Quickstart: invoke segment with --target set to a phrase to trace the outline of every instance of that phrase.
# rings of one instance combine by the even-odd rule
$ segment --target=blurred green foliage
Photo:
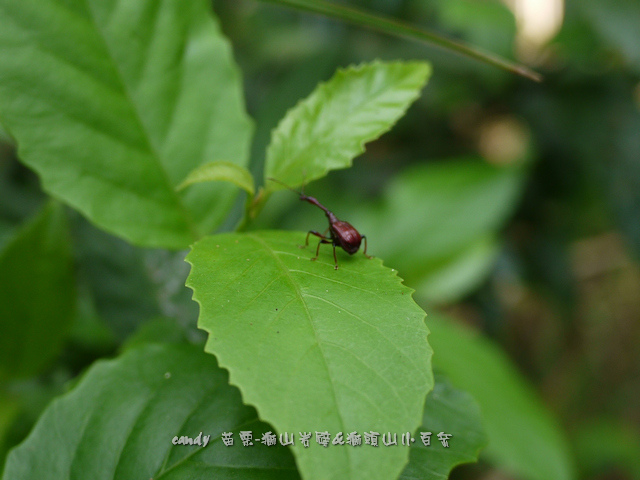
[[[371,251],[405,276],[426,310],[436,308],[491,338],[535,387],[569,436],[579,479],[634,478],[638,475],[640,408],[640,70],[640,4],[633,0],[567,2],[560,32],[526,58],[546,77],[540,85],[467,59],[330,20],[250,0],[219,0],[213,5],[243,73],[247,105],[256,127],[249,168],[256,178],[262,178],[265,152],[273,129],[288,110],[340,67],[369,60],[428,59],[434,68],[429,87],[394,129],[370,145],[350,170],[335,172],[308,187],[323,203],[367,234]],[[37,375],[4,386],[0,392],[0,457],[24,438],[46,404],[97,358],[111,354],[145,321],[159,318],[168,339],[185,336],[197,344],[203,337],[194,329],[198,310],[184,284],[188,269],[181,254],[136,248],[93,227],[68,209],[78,297],[75,320],[60,355]],[[502,2],[475,0],[362,0],[349,3],[452,35],[511,58],[517,50],[515,17]],[[2,131],[0,149],[0,247],[7,249],[22,224],[33,220],[46,200],[35,175],[17,161],[12,139]],[[325,219],[287,191],[274,196],[250,228],[317,229]],[[486,462],[454,471],[455,478],[479,478],[506,464],[489,455]],[[459,193],[430,174],[449,170],[457,172]],[[437,248],[446,253],[448,270],[428,258]],[[432,217],[429,210],[440,201],[447,206]],[[234,220],[225,225],[233,225],[244,209],[237,201]],[[146,327],[138,337],[158,338]],[[446,222],[461,226],[452,233]]]
[[[365,59],[428,58],[435,72],[422,96],[392,132],[370,145],[350,170],[336,172],[306,189],[355,226],[385,221],[381,203],[389,190],[389,179],[432,163],[447,164],[462,156],[481,154],[492,163],[511,163],[522,157],[505,153],[511,141],[525,143],[530,165],[527,178],[508,205],[515,213],[502,228],[498,251],[486,275],[454,303],[447,302],[446,311],[498,341],[519,368],[539,388],[545,401],[570,433],[603,416],[616,418],[638,432],[640,423],[640,142],[640,4],[634,0],[566,2],[561,30],[527,60],[546,78],[540,85],[455,56],[312,15],[300,14],[251,1],[218,3],[225,33],[230,36],[244,73],[250,110],[258,121],[251,168],[258,174],[268,134],[282,114],[338,66]],[[516,50],[516,22],[512,13],[500,1],[380,1],[369,0],[350,3],[461,38],[477,46],[511,57]],[[431,250],[433,234],[412,235],[431,218],[418,200],[406,203],[406,217],[387,224],[414,223],[414,233],[389,228],[382,237],[369,236],[370,250],[405,275],[399,256]],[[586,456],[584,442],[573,444],[578,462],[589,456],[588,464],[578,464],[579,478],[635,478],[636,467],[628,454],[616,453],[617,442],[602,435]],[[260,227],[271,225],[274,215],[285,228],[310,229],[322,225],[322,216],[284,192],[256,221]],[[459,476],[473,475],[487,466],[459,470]],[[638,448],[620,443],[621,452]],[[434,193],[425,183],[424,199]]]

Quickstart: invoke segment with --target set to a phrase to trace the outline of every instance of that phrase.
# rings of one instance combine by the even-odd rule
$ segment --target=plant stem
[[[283,5],[309,12],[315,13],[342,20],[388,34],[433,45],[497,67],[537,82],[543,81],[541,75],[525,66],[510,61],[491,53],[485,52],[457,41],[449,39],[438,34],[389,18],[350,7],[330,3],[323,0],[260,0],[265,2]]]

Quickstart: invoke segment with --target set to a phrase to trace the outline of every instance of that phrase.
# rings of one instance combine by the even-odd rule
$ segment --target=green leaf
[[[439,262],[432,264],[428,270],[417,278],[415,284],[412,284],[420,298],[433,302],[444,303],[452,303],[474,290],[484,281],[491,271],[499,252],[500,244],[492,233],[480,238],[449,256],[442,257]]]
[[[566,440],[556,420],[541,402],[538,395],[517,371],[511,362],[502,351],[488,340],[480,337],[461,327],[454,325],[451,320],[439,314],[429,314],[427,322],[431,331],[430,341],[434,349],[434,366],[447,374],[453,384],[471,393],[480,405],[486,430],[489,437],[489,444],[485,452],[488,458],[501,467],[525,479],[536,480],[554,479],[567,480],[574,478],[573,463]]]
[[[27,439],[9,454],[3,480],[34,478],[41,480],[71,478],[113,479],[117,478],[162,480],[192,478],[239,478],[254,479],[277,478],[298,478],[289,450],[280,446],[267,447],[259,443],[251,447],[242,447],[237,433],[241,430],[253,431],[257,437],[273,428],[260,422],[253,408],[242,405],[239,391],[227,384],[227,373],[218,368],[214,357],[193,346],[153,344],[131,349],[115,360],[96,362],[73,390],[50,404]],[[172,445],[174,436],[197,437],[200,432],[211,437],[207,447]],[[223,445],[221,432],[234,432],[234,446]]]
[[[430,74],[430,66],[423,62],[405,62],[383,63],[378,61],[338,71],[331,80],[318,86],[311,95],[290,110],[273,132],[272,139],[267,151],[265,177],[271,177],[295,187],[322,177],[330,170],[350,167],[354,157],[364,152],[364,143],[375,139],[390,129],[418,96]],[[284,187],[269,181],[266,186],[267,191],[279,190]]]
[[[223,161],[216,161],[207,163],[198,167],[192,171],[176,189],[181,190],[191,185],[198,183],[216,181],[224,181],[232,183],[246,191],[249,195],[253,196],[254,192],[254,182],[250,172],[245,168],[229,162]]]
[[[16,417],[9,423],[4,440],[4,451],[0,451],[1,462],[0,472],[3,472],[8,452],[26,439],[41,415],[54,398],[65,393],[69,390],[70,376],[71,372],[58,368],[61,362],[57,362],[56,366],[44,375],[33,376],[25,379],[11,381],[4,385],[0,393],[0,397],[4,396],[11,401],[15,401],[19,407]]]
[[[80,211],[99,226],[138,245],[183,248],[219,224],[231,206],[236,193],[232,185],[196,186],[178,194],[174,189],[196,166],[222,157],[241,165],[247,164],[251,126],[242,106],[241,82],[228,45],[212,18],[208,0],[184,2],[180,0],[121,2],[114,0],[0,0],[0,117],[17,142],[19,157],[40,175],[44,188]]]
[[[316,262],[311,262],[312,249],[301,250],[297,247],[305,240],[305,233],[268,231],[248,234],[226,234],[207,237],[196,243],[186,259],[193,267],[186,284],[194,290],[194,298],[200,305],[199,327],[210,333],[205,350],[216,355],[221,365],[229,370],[231,382],[240,388],[245,402],[256,406],[261,417],[275,426],[278,431],[314,431],[343,432],[345,437],[352,431],[404,432],[415,430],[420,423],[425,397],[433,385],[430,363],[431,350],[426,340],[428,332],[423,321],[425,313],[411,300],[411,290],[404,286],[392,270],[382,267],[381,261],[359,255],[349,258],[340,251],[340,268],[335,270],[330,246],[326,246]],[[304,479],[396,478],[407,460],[408,451],[400,448],[325,448],[312,444],[310,448],[292,447]]]
[[[65,214],[62,206],[56,203],[49,203],[36,218],[19,231],[0,253],[0,352],[0,380],[9,377],[27,376],[41,371],[59,352],[70,329],[74,314],[75,294],[75,280]]]
[[[487,444],[487,437],[483,429],[480,408],[472,396],[465,392],[454,388],[443,375],[436,375],[434,388],[427,398],[425,406],[423,420],[411,450],[409,463],[399,478],[404,480],[417,479],[423,480],[448,478],[449,473],[456,465],[477,461],[480,450]],[[430,446],[425,446],[419,437],[419,432],[432,432]],[[446,448],[442,445],[437,436],[440,431],[451,435]]]
[[[472,290],[485,276],[496,255],[496,233],[515,207],[522,187],[525,170],[522,166],[496,167],[478,159],[450,161],[436,164],[420,165],[406,170],[396,177],[385,191],[382,207],[358,207],[349,219],[368,238],[370,251],[401,272],[407,284],[416,288],[416,297],[432,302],[447,302],[455,300]]]

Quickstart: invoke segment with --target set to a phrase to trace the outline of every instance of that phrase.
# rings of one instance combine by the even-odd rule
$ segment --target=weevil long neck
[[[316,198],[304,195],[300,195],[300,199],[308,202],[316,206],[324,211],[330,223],[334,223],[338,221],[337,217],[329,210],[319,202]]]

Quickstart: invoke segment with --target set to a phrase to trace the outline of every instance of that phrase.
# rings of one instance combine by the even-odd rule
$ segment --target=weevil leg
[[[337,270],[338,268],[338,264],[336,254],[336,246],[335,242],[332,242],[333,250],[334,261],[335,263],[334,269]]]
[[[320,233],[316,231],[309,231],[306,236],[305,245],[300,245],[299,248],[304,248],[308,246],[309,242],[309,235],[313,234],[323,240],[330,241],[331,239]]]
[[[321,244],[332,244],[332,240],[331,242],[330,240],[322,237],[318,244],[316,252],[316,256],[311,259],[311,261],[315,261],[318,257],[319,255],[319,251]],[[335,251],[335,246],[334,249]]]
[[[363,252],[365,256],[369,259],[373,258],[373,257],[367,254],[367,240],[365,235],[363,235],[362,238],[364,241],[364,252]]]

